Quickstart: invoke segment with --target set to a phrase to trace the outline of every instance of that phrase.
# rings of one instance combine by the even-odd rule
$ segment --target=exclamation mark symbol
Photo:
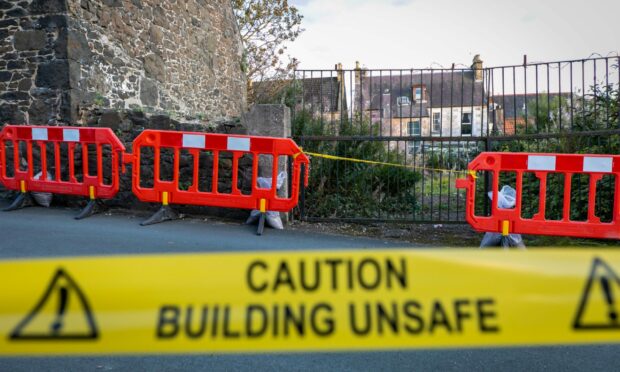
[[[605,277],[601,277],[601,285],[602,285],[606,300],[608,304],[609,308],[609,317],[612,323],[617,323],[618,315],[615,309],[613,296],[611,291],[611,287],[609,283],[609,280]]]
[[[59,288],[59,304],[58,311],[56,316],[56,320],[51,324],[51,330],[53,335],[58,335],[63,326],[63,320],[64,314],[66,310],[68,297],[68,292],[67,288],[63,286]]]

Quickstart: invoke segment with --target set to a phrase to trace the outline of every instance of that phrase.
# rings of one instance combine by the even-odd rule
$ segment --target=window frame
[[[411,119],[411,120],[407,122],[407,130],[408,136],[421,136],[421,120],[419,119]],[[418,133],[411,133],[414,132],[410,129],[415,128],[415,123],[417,123]]]
[[[461,124],[467,124],[471,125],[472,123],[472,113],[470,112],[462,112],[461,115]],[[469,121],[467,122],[464,121],[465,115],[468,115]]]
[[[432,115],[432,124],[431,129],[432,133],[441,133],[442,119],[441,121],[442,113],[440,112],[433,112]],[[438,117],[438,128],[435,127],[436,121],[436,114]]]
[[[424,84],[416,84],[412,86],[412,98],[417,102],[421,102],[419,101],[425,102],[426,98],[426,85]],[[418,94],[418,89],[419,91],[419,97]]]
[[[421,137],[422,133],[421,119],[413,119],[407,122],[407,132],[409,136],[416,136]],[[420,141],[407,141],[406,148],[407,146],[407,153],[410,154],[415,154],[416,144],[416,143]],[[415,125],[417,122],[418,134],[412,132],[415,132],[411,129],[415,129],[416,125]]]
[[[473,113],[471,112],[462,112],[461,115],[461,135],[464,136],[471,136],[473,133]],[[469,121],[467,122],[464,121],[465,117],[465,115],[468,115]],[[466,133],[464,129],[467,127],[469,133]]]
[[[401,96],[397,97],[397,105],[400,106],[406,106],[411,104],[411,102],[408,96]],[[403,103],[403,99],[407,100],[405,101],[407,102]]]

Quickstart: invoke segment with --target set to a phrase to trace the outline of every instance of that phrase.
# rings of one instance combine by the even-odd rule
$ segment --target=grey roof
[[[388,94],[392,107],[397,107],[397,97],[407,97],[413,101],[413,86],[424,85],[426,92],[426,102],[430,108],[446,107],[479,106],[486,104],[482,81],[474,81],[473,70],[442,70],[441,72],[404,74],[400,72],[386,75],[377,76],[375,71],[372,76],[362,77],[361,81],[363,98],[362,102],[370,101],[370,109],[377,109],[386,103]],[[415,107],[420,106],[420,102],[413,102]]]
[[[392,113],[391,117],[396,118],[410,118],[429,117],[429,106],[425,103],[420,104],[402,105],[398,105],[394,106],[390,109]]]
[[[504,118],[509,119],[524,117],[526,113],[525,108],[531,111],[538,100],[539,107],[547,107],[547,100],[552,100],[560,96],[570,100],[571,93],[538,93],[540,94],[495,95],[491,97],[492,101],[501,108],[503,108]],[[533,116],[533,112],[528,112],[528,116]]]
[[[294,84],[299,84],[299,90],[296,94],[297,105],[302,103],[307,107],[311,107],[313,111],[331,112],[338,111],[338,101],[340,98],[339,82],[337,77],[321,77],[317,78],[306,78],[294,80],[289,79],[285,80],[266,80],[258,82],[254,82],[252,87],[255,97],[260,97],[259,101],[266,102],[271,102],[274,98],[279,96],[284,90]],[[341,103],[346,110],[346,99]]]
[[[322,77],[317,78],[306,78],[302,79],[302,87],[301,85],[303,99],[306,106],[309,105],[318,111],[329,112],[338,111],[338,101],[340,98],[340,92],[338,78],[336,77]],[[346,100],[343,100],[343,105],[346,109]]]

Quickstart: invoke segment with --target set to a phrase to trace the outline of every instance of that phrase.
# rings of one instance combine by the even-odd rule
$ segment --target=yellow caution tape
[[[601,343],[620,343],[620,251],[539,250],[535,251],[383,250],[363,252],[354,251],[203,254],[51,259],[0,262],[0,355],[97,354],[132,353],[199,353],[356,350]]]
[[[353,158],[337,156],[333,155],[316,153],[304,151],[305,154],[326,159],[333,160],[347,161],[352,162],[368,164],[377,165],[389,166],[396,167],[405,168],[417,170],[438,171],[444,172],[457,173],[467,174],[469,172],[465,170],[455,170],[439,168],[421,167],[422,166],[400,164],[396,163],[385,162],[375,161]]]

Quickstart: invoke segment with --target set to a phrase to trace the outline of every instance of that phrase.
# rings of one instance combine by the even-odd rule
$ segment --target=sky
[[[369,69],[390,68],[450,67],[453,63],[470,66],[474,55],[480,54],[485,66],[497,66],[521,64],[526,53],[529,62],[555,61],[586,58],[594,53],[598,56],[618,55],[620,51],[620,0],[522,0],[516,1],[488,0],[291,0],[303,16],[302,26],[305,30],[298,39],[288,46],[288,53],[299,60],[301,69],[331,69],[340,61],[345,68],[354,68],[356,60]]]

